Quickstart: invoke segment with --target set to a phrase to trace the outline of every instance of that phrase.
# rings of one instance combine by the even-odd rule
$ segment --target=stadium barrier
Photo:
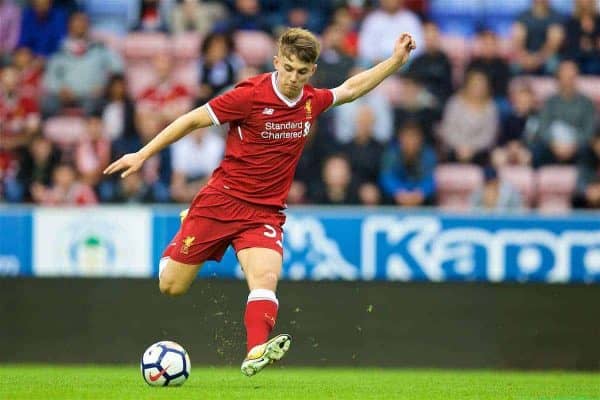
[[[307,208],[290,209],[284,229],[284,279],[289,280],[465,281],[579,283],[591,284],[600,282],[600,230],[597,213],[576,213],[554,217],[535,214],[511,215],[484,214],[470,215],[449,214],[431,210],[406,211],[395,208]],[[8,207],[0,208],[0,276],[157,277],[159,256],[179,226],[178,208],[171,207],[106,206],[94,208],[42,208]],[[208,263],[200,273],[205,277],[240,278],[242,274],[234,254],[230,249],[220,264]]]
[[[315,283],[311,281],[297,282],[285,281],[279,286],[280,317],[274,331],[290,333],[294,339],[292,348],[282,365],[407,367],[533,369],[600,369],[600,333],[597,308],[600,298],[598,288],[593,285],[563,285],[504,283],[355,282],[337,281]],[[244,354],[244,332],[242,314],[247,292],[245,283],[238,280],[209,279],[196,281],[189,293],[179,299],[160,295],[156,279],[62,278],[16,278],[0,278],[0,362],[99,363],[127,363],[132,365],[131,374],[139,373],[135,366],[145,348],[158,340],[169,339],[179,341],[189,351],[193,365],[239,365]]]

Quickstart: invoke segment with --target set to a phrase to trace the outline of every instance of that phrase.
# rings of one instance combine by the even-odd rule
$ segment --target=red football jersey
[[[277,72],[256,76],[240,83],[234,89],[209,101],[207,108],[214,124],[230,123],[226,145],[225,155],[220,165],[214,172],[208,184],[218,190],[251,203],[268,206],[285,207],[285,200],[292,182],[297,164],[311,127],[318,115],[335,103],[334,91],[327,89],[316,89],[306,84],[297,99],[287,99],[278,89],[276,84]]]

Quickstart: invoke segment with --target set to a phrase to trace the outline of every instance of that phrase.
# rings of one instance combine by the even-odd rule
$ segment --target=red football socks
[[[249,294],[244,319],[247,335],[247,351],[254,347],[267,341],[270,333],[275,325],[278,309],[278,301],[274,292],[266,289],[255,289]]]

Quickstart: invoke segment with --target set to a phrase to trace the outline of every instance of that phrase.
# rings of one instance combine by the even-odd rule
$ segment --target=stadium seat
[[[85,134],[86,126],[85,121],[82,117],[68,116],[56,116],[48,119],[43,126],[43,134],[52,141],[64,148],[74,144]]]
[[[538,203],[538,208],[540,212],[551,213],[558,213],[570,210],[571,206],[571,199],[576,186],[577,174],[577,170],[575,166],[552,165],[539,168],[537,175]]]
[[[442,208],[459,211],[463,211],[469,208],[469,199],[472,193],[483,185],[483,173],[480,167],[476,165],[452,163],[438,165],[435,171],[435,178],[437,189],[438,203]]]
[[[159,33],[131,33],[124,39],[123,48],[123,55],[129,60],[149,59],[158,53],[170,51],[170,42],[166,35]]]
[[[527,207],[531,207],[535,198],[536,191],[535,188],[535,174],[533,168],[526,166],[504,166],[499,169],[498,174],[500,179],[510,183],[518,190],[522,197],[524,205]]]
[[[187,33],[176,35],[171,39],[171,45],[174,52],[174,56],[179,60],[185,61],[189,61],[197,59],[199,57],[200,47],[202,40],[201,34],[195,32]]]
[[[393,75],[381,82],[381,84],[375,90],[383,94],[391,103],[391,104],[396,106],[400,104],[403,94],[403,79]]]
[[[175,67],[173,73],[173,80],[178,83],[182,84],[188,88],[192,90],[198,87],[199,76],[198,71],[198,65],[196,61],[190,61],[186,62],[178,63]]]
[[[551,96],[556,93],[557,89],[557,84],[555,79],[550,77],[542,77],[524,76],[516,77],[511,80],[509,89],[511,90],[521,83],[525,83],[530,86],[534,94],[536,101],[540,106]]]
[[[581,76],[578,81],[578,87],[580,91],[594,101],[597,107],[600,105],[600,77],[587,75],[585,76]]]
[[[259,67],[266,63],[270,62],[275,52],[275,42],[269,35],[263,32],[255,31],[239,31],[234,34],[234,40],[236,51],[248,65]]]
[[[128,63],[125,72],[128,85],[129,95],[133,98],[137,98],[141,93],[145,89],[154,83],[157,78],[153,66],[148,63]]]

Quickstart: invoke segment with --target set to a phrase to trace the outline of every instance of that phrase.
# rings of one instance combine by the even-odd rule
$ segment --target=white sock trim
[[[270,290],[266,289],[255,289],[250,292],[247,303],[248,302],[262,300],[266,300],[274,302],[278,307],[278,300],[274,292]]]
[[[159,264],[159,280],[163,270],[167,264],[170,259],[170,257],[164,257],[160,259]]]

